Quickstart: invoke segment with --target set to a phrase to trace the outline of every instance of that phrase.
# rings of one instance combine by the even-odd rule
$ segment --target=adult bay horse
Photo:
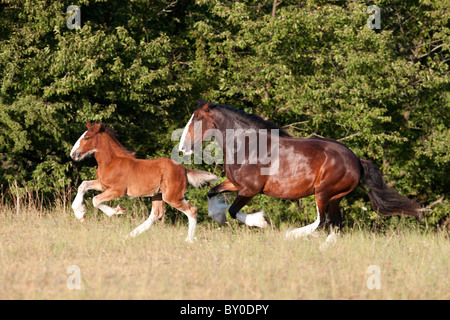
[[[112,208],[102,203],[116,198],[126,196],[131,198],[140,197],[152,197],[152,209],[149,218],[129,234],[133,238],[151,227],[153,223],[164,215],[164,201],[187,215],[189,222],[189,229],[186,241],[193,242],[197,220],[197,209],[184,199],[185,192],[188,184],[198,187],[208,182],[217,182],[217,176],[208,172],[187,169],[168,158],[146,159],[136,159],[133,152],[128,151],[117,139],[112,130],[103,123],[87,123],[87,131],[83,133],[75,144],[70,153],[72,159],[79,161],[93,153],[98,164],[97,173],[97,180],[83,181],[79,187],[78,192],[72,205],[75,215],[82,222],[86,211],[83,199],[85,192],[92,189],[104,192],[93,198],[93,205],[109,216],[124,213],[125,209],[120,206]]]
[[[267,225],[261,213],[245,215],[238,211],[259,193],[278,198],[295,199],[315,195],[317,210],[317,218],[315,222],[307,226],[287,232],[288,237],[298,237],[312,233],[319,225],[328,224],[332,226],[341,226],[342,220],[339,205],[344,196],[351,192],[362,181],[367,188],[372,208],[385,215],[404,214],[420,218],[419,204],[399,194],[384,183],[379,169],[370,161],[358,158],[352,151],[337,141],[321,138],[293,138],[278,126],[259,117],[221,104],[201,101],[185,127],[179,145],[179,150],[186,154],[192,154],[195,148],[205,139],[214,136],[223,150],[225,160],[224,164],[227,180],[209,190],[209,213],[217,222],[224,224],[227,207],[217,202],[215,196],[225,192],[239,191],[237,196],[228,210],[231,217],[251,225],[263,227]],[[234,145],[244,145],[244,152],[239,155],[238,150]],[[268,150],[267,155],[260,155],[263,149]],[[253,141],[253,151],[250,145],[253,137],[258,141]],[[240,162],[234,159],[241,157]],[[266,162],[271,157],[271,163]]]

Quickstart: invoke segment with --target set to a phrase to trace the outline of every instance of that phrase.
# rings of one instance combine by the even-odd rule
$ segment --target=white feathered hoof
[[[228,208],[229,207],[225,204],[218,201],[217,197],[213,197],[208,199],[208,215],[220,225],[223,226],[225,225],[227,221],[226,216],[226,212]]]
[[[226,220],[226,215],[222,213],[215,213],[213,214],[209,213],[209,216],[214,220],[221,226],[222,226],[226,225],[227,219]]]
[[[264,215],[264,211],[262,211],[250,214],[246,214],[239,212],[237,213],[236,218],[247,225],[253,227],[265,228],[271,225],[269,223],[268,221]]]
[[[74,212],[76,218],[81,222],[83,222],[85,217],[86,209],[85,205],[81,204],[83,205],[73,206],[72,207],[72,208]]]

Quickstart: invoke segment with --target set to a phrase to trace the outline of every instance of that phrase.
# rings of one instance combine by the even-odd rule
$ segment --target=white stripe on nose
[[[193,113],[191,117],[189,120],[189,121],[185,127],[180,140],[179,147],[179,151],[185,153],[188,151],[190,151],[191,146],[185,146],[185,142],[188,131],[194,115]]]
[[[70,155],[73,159],[74,153],[78,148],[79,148],[81,140],[83,139],[87,132],[88,131],[85,131],[78,140],[77,140],[70,153]]]

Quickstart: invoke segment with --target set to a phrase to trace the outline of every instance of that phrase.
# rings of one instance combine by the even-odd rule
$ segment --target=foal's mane
[[[119,142],[117,138],[116,132],[111,128],[105,124],[104,123],[100,123],[100,125],[102,125],[104,129],[104,133],[105,133],[112,139],[114,143],[114,147],[115,147],[121,152],[129,156],[134,157],[135,157],[135,152],[130,151]]]
[[[236,109],[227,105],[221,104],[212,104],[209,109],[215,109],[220,110],[221,114],[223,114],[225,118],[235,122],[237,121],[245,125],[250,128],[255,129],[269,129],[267,130],[275,129],[279,129],[279,136],[286,137],[291,137],[284,129],[274,123],[270,121],[265,120],[258,116],[254,114],[249,114],[244,111]]]

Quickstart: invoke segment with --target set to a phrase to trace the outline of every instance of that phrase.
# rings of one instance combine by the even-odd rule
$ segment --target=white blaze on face
[[[191,119],[190,117],[189,121],[185,127],[183,132],[181,138],[179,145],[179,151],[183,152],[183,154],[188,155],[192,154],[193,152],[193,150],[191,150],[191,145],[192,144],[188,143],[190,145],[186,145],[186,137],[190,126],[191,125],[194,114],[192,114]],[[188,139],[187,141],[189,142],[192,140]]]
[[[70,153],[70,155],[73,159],[74,153],[78,148],[79,148],[81,140],[83,139],[87,132],[88,131],[85,131],[78,140],[77,140]]]

